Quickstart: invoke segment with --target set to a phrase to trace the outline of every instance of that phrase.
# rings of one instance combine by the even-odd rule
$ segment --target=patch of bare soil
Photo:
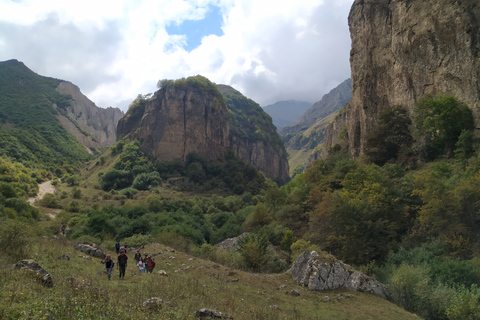
[[[52,185],[51,181],[47,181],[40,184],[39,185],[39,191],[36,197],[35,197],[28,199],[28,201],[31,205],[35,205],[35,201],[42,199],[45,195],[46,193],[50,193],[54,194],[55,192],[55,186]],[[52,218],[54,218],[57,213],[60,212],[60,209],[47,209],[46,213]]]

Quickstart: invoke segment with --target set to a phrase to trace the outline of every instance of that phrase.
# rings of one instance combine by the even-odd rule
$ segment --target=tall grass
[[[22,271],[0,270],[0,319],[186,319],[193,318],[195,311],[203,307],[215,309],[230,314],[236,319],[369,319],[415,319],[416,317],[388,302],[373,295],[352,292],[349,301],[344,300],[328,303],[323,300],[325,295],[336,296],[344,291],[322,292],[311,292],[296,285],[289,274],[266,275],[249,273],[190,256],[161,244],[149,244],[144,249],[155,258],[157,265],[154,274],[140,274],[133,263],[133,257],[131,253],[125,280],[118,280],[116,267],[110,282],[107,278],[99,259],[88,260],[80,257],[83,253],[74,250],[74,244],[63,237],[50,237],[32,238],[32,248],[29,252],[34,259],[52,275],[55,284],[54,288],[45,288],[31,272]],[[143,307],[142,303],[152,297],[158,297],[173,304],[173,307],[164,306],[151,309]],[[288,293],[293,289],[300,291],[301,297],[295,297]],[[160,269],[165,270],[168,276],[163,276],[155,272]],[[70,260],[58,259],[63,255],[70,255]],[[283,284],[288,286],[284,289],[277,289]]]

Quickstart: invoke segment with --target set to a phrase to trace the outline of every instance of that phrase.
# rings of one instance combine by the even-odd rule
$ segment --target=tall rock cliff
[[[287,179],[288,175],[288,163],[285,150],[282,142],[281,149],[267,139],[261,139],[266,136],[260,131],[256,132],[260,137],[255,137],[255,132],[251,133],[252,128],[257,128],[254,117],[247,119],[248,115],[234,108],[233,100],[242,101],[241,97],[248,100],[232,88],[225,86],[217,86],[201,76],[197,76],[175,81],[168,81],[150,98],[146,100],[139,99],[131,105],[128,111],[118,124],[117,136],[132,139],[138,139],[144,152],[151,155],[160,160],[169,161],[179,158],[185,160],[187,155],[193,152],[212,160],[223,159],[227,151],[231,150],[247,163],[263,171],[268,177]],[[281,141],[269,117],[257,105],[263,115],[267,117],[279,141]],[[249,109],[248,105],[242,105]]]
[[[289,167],[286,150],[284,144],[272,122],[271,117],[254,101],[245,97],[238,91],[229,86],[223,85],[218,85],[218,88],[226,99],[226,105],[230,115],[230,149],[237,155],[249,164],[264,172],[266,176],[273,178],[279,178],[285,180],[289,178]]]
[[[59,119],[64,127],[78,139],[88,148],[108,147],[116,143],[116,129],[118,121],[124,114],[120,109],[110,107],[105,109],[97,107],[93,102],[83,95],[78,87],[70,82],[63,81],[57,86],[56,90],[62,94],[71,95],[72,99],[69,106],[64,109],[68,116],[60,115]],[[82,130],[88,133],[90,137],[81,133]],[[79,130],[78,126],[82,129]]]
[[[325,137],[325,146],[334,145],[344,124],[347,128],[349,147],[355,157],[362,153],[365,136],[376,126],[379,112],[390,106],[401,105],[412,111],[415,103],[425,95],[436,95],[442,93],[453,95],[472,109],[477,127],[480,119],[480,3],[476,0],[355,0],[348,18],[352,42],[350,58],[352,77],[352,97],[349,108],[328,127]]]

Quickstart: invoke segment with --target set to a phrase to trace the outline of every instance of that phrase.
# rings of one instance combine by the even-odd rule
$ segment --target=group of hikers
[[[143,258],[139,250],[137,250],[134,257],[137,267],[140,273],[152,273],[154,269],[156,264],[154,259],[145,252]],[[127,249],[127,245],[125,244],[124,248],[120,249],[120,246],[117,242],[115,247],[118,255],[117,260],[117,269],[119,272],[119,279],[124,279],[127,266],[128,256],[126,255]],[[115,264],[113,260],[110,255],[107,255],[105,260],[101,260],[101,264],[105,264],[106,270],[107,275],[109,280],[111,280],[111,273],[113,269]]]

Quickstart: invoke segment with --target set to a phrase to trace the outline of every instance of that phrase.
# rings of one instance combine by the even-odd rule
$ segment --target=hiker
[[[137,267],[139,268],[140,273],[145,273],[145,265],[143,260],[141,256],[137,263]]]
[[[127,253],[127,252],[128,247],[126,243],[124,246],[124,252]]]
[[[65,235],[66,230],[66,226],[64,223],[61,228],[61,231],[62,235]]]
[[[147,273],[149,272],[148,263],[148,254],[146,253],[144,253],[144,257],[143,260],[145,268]]]
[[[114,266],[114,262],[111,258],[110,255],[107,255],[105,260],[102,260],[101,263],[104,264],[105,264],[106,270],[107,276],[108,274],[108,279],[111,280],[111,271],[112,271]]]
[[[137,264],[138,264],[138,263],[142,257],[141,256],[140,250],[138,249],[135,254],[134,258]]]
[[[124,279],[125,273],[127,267],[127,263],[128,257],[122,249],[121,252],[117,259],[118,261],[117,270],[119,270],[119,279]]]
[[[148,270],[146,270],[150,273],[152,273],[156,263],[155,264],[155,260],[150,256],[148,258],[148,263],[147,261],[148,266]]]
[[[119,254],[120,248],[119,242],[116,242],[115,247],[117,255]]]

